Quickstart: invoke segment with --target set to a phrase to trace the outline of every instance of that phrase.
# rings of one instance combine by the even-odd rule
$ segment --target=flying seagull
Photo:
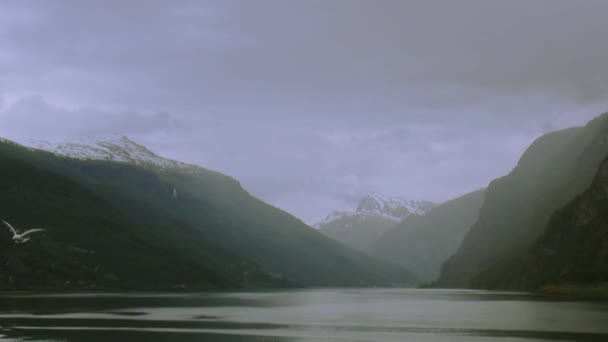
[[[10,229],[13,234],[13,241],[18,244],[19,243],[24,243],[30,240],[30,238],[26,236],[30,234],[37,232],[46,231],[43,229],[34,229],[28,230],[20,234],[19,234],[13,226],[9,223],[3,220],[2,222]]]

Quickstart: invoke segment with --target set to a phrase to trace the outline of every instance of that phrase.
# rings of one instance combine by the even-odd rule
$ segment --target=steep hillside
[[[257,272],[271,276],[271,283],[295,283],[314,286],[353,286],[402,284],[412,282],[409,274],[397,267],[379,262],[329,239],[290,215],[266,204],[247,193],[235,179],[195,166],[181,167],[133,164],[126,161],[115,162],[66,158],[4,144],[2,151],[5,156],[23,161],[41,169],[58,174],[83,186],[89,191],[133,222],[145,229],[145,235],[163,243],[163,247],[170,251],[179,251],[197,260],[199,256],[217,270],[235,270],[234,274],[254,276]],[[238,279],[246,285],[256,286],[255,282],[244,279]],[[103,239],[103,235],[98,235],[96,239]],[[245,267],[241,264],[254,265]]]
[[[556,209],[563,206],[585,190],[590,184],[598,168],[599,163],[608,155],[608,114],[604,114],[583,127],[579,127],[548,134],[536,140],[524,154],[515,169],[508,175],[492,182],[488,188],[478,219],[466,236],[458,251],[443,266],[437,286],[460,287],[470,286],[472,279],[480,273],[507,262],[511,258],[524,253],[541,234],[549,218]]]
[[[432,209],[425,216],[413,215],[408,217],[400,223],[387,231],[382,236],[374,245],[371,254],[381,259],[396,263],[415,273],[420,280],[427,281],[433,281],[438,277],[442,263],[446,260],[457,250],[465,235],[477,218],[484,196],[485,190],[480,190],[447,202]]]
[[[194,248],[206,251],[224,259],[221,267],[204,254],[174,248],[160,237],[150,234],[149,228],[133,220],[81,185],[66,177],[7,156],[5,152],[16,148],[0,142],[0,218],[8,221],[18,228],[44,227],[46,231],[32,236],[30,241],[17,245],[11,240],[12,235],[5,225],[0,226],[0,289],[75,289],[166,289],[259,286],[282,285],[270,276],[256,270],[256,265],[224,251],[205,239],[202,234],[179,225],[172,225],[173,232],[164,235],[183,236],[180,240],[191,241]]]
[[[386,230],[392,227],[405,218],[412,215],[423,215],[436,205],[427,201],[416,201],[370,194],[361,198],[355,211],[335,211],[329,215],[325,220],[315,225],[323,234],[346,245],[363,252],[367,253],[371,253],[373,244],[379,239]]]
[[[590,188],[555,213],[550,220],[543,233],[528,253],[514,259],[503,268],[492,269],[483,273],[474,280],[474,284],[479,287],[536,290],[542,287],[591,287],[598,284],[608,284],[608,158],[602,164]]]

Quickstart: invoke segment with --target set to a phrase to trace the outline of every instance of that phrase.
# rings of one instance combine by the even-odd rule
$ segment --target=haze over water
[[[304,290],[182,294],[3,294],[0,298],[0,336],[1,340],[70,341],[108,341],[112,340],[137,341],[435,341],[608,341],[608,303],[556,300],[529,294],[450,290],[372,289],[320,289]]]

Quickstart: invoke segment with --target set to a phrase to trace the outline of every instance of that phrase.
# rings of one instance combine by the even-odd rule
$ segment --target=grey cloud
[[[604,0],[424,1],[317,0],[117,1],[1,1],[0,5],[0,91],[6,101],[0,109],[0,135],[17,133],[42,138],[52,135],[115,133],[130,134],[166,156],[193,162],[233,175],[255,194],[308,220],[346,204],[367,191],[440,201],[487,184],[489,180],[509,171],[527,144],[546,130],[581,124],[603,111],[608,101],[608,26],[604,18],[608,5]]]
[[[84,107],[72,109],[51,105],[43,98],[38,96],[23,98],[0,110],[0,132],[8,136],[23,136],[59,138],[87,134],[97,135],[102,134],[139,134],[152,133],[158,131],[172,131],[187,130],[189,126],[185,122],[172,118],[170,114],[164,112],[151,114],[144,114],[132,111],[116,112]]]
[[[244,115],[253,104],[259,110],[248,115],[267,116],[302,115],[292,110],[276,113],[272,108],[289,109],[295,106],[327,115],[328,109],[338,108],[331,115],[366,116],[369,110],[377,108],[382,116],[405,106],[463,105],[509,94],[539,93],[576,101],[604,100],[608,76],[605,13],[608,9],[606,1],[587,0],[583,3],[557,0],[495,2],[477,1],[448,2],[387,0],[380,4],[370,1],[110,1],[90,2],[70,1],[26,3],[14,2],[15,11],[30,12],[4,30],[2,47],[15,53],[14,67],[33,78],[26,86],[35,83],[48,91],[57,77],[75,97],[98,100],[90,91],[102,89],[106,98],[126,106],[191,109],[222,107],[227,114]],[[41,74],[49,81],[39,83]],[[411,116],[398,110],[400,116]],[[57,74],[48,74],[49,67]]]

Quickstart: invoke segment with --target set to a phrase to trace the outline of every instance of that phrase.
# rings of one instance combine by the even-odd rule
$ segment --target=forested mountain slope
[[[140,254],[128,257],[114,247],[115,243],[106,239],[106,235],[85,224],[63,224],[62,215],[76,215],[75,222],[89,222],[79,216],[90,211],[96,220],[99,215],[104,218],[99,225],[106,229],[117,231],[125,251],[136,253],[138,240],[149,241],[176,258],[181,258],[200,267],[222,280],[215,281],[216,286],[286,286],[294,284],[314,286],[357,286],[403,284],[413,281],[408,273],[397,267],[379,262],[329,239],[292,216],[257,199],[245,191],[236,180],[216,172],[193,166],[177,166],[149,167],[122,162],[72,159],[8,143],[0,143],[0,156],[7,160],[6,170],[14,170],[17,164],[34,169],[40,174],[37,178],[49,176],[50,187],[62,189],[64,185],[54,185],[56,178],[69,182],[95,200],[87,201],[69,197],[65,203],[43,201],[36,207],[53,215],[53,221],[42,215],[29,215],[33,211],[27,199],[48,196],[33,188],[28,196],[17,203],[13,196],[25,196],[18,189],[27,187],[32,180],[28,177],[6,183],[15,189],[12,198],[0,193],[0,200],[15,204],[11,207],[5,206],[0,213],[18,225],[42,224],[49,227],[47,236],[53,237],[58,243],[65,243],[78,248],[86,244],[75,237],[81,236],[101,245],[96,249],[90,249],[97,255],[110,254],[122,263],[125,270],[138,267],[131,260],[146,260],[158,274],[163,269],[152,265],[161,263]],[[196,281],[207,281],[212,276],[199,276]],[[85,208],[72,205],[72,200]],[[146,280],[139,284],[153,284]],[[35,248],[32,243],[25,248]],[[154,251],[151,255],[163,255]]]

